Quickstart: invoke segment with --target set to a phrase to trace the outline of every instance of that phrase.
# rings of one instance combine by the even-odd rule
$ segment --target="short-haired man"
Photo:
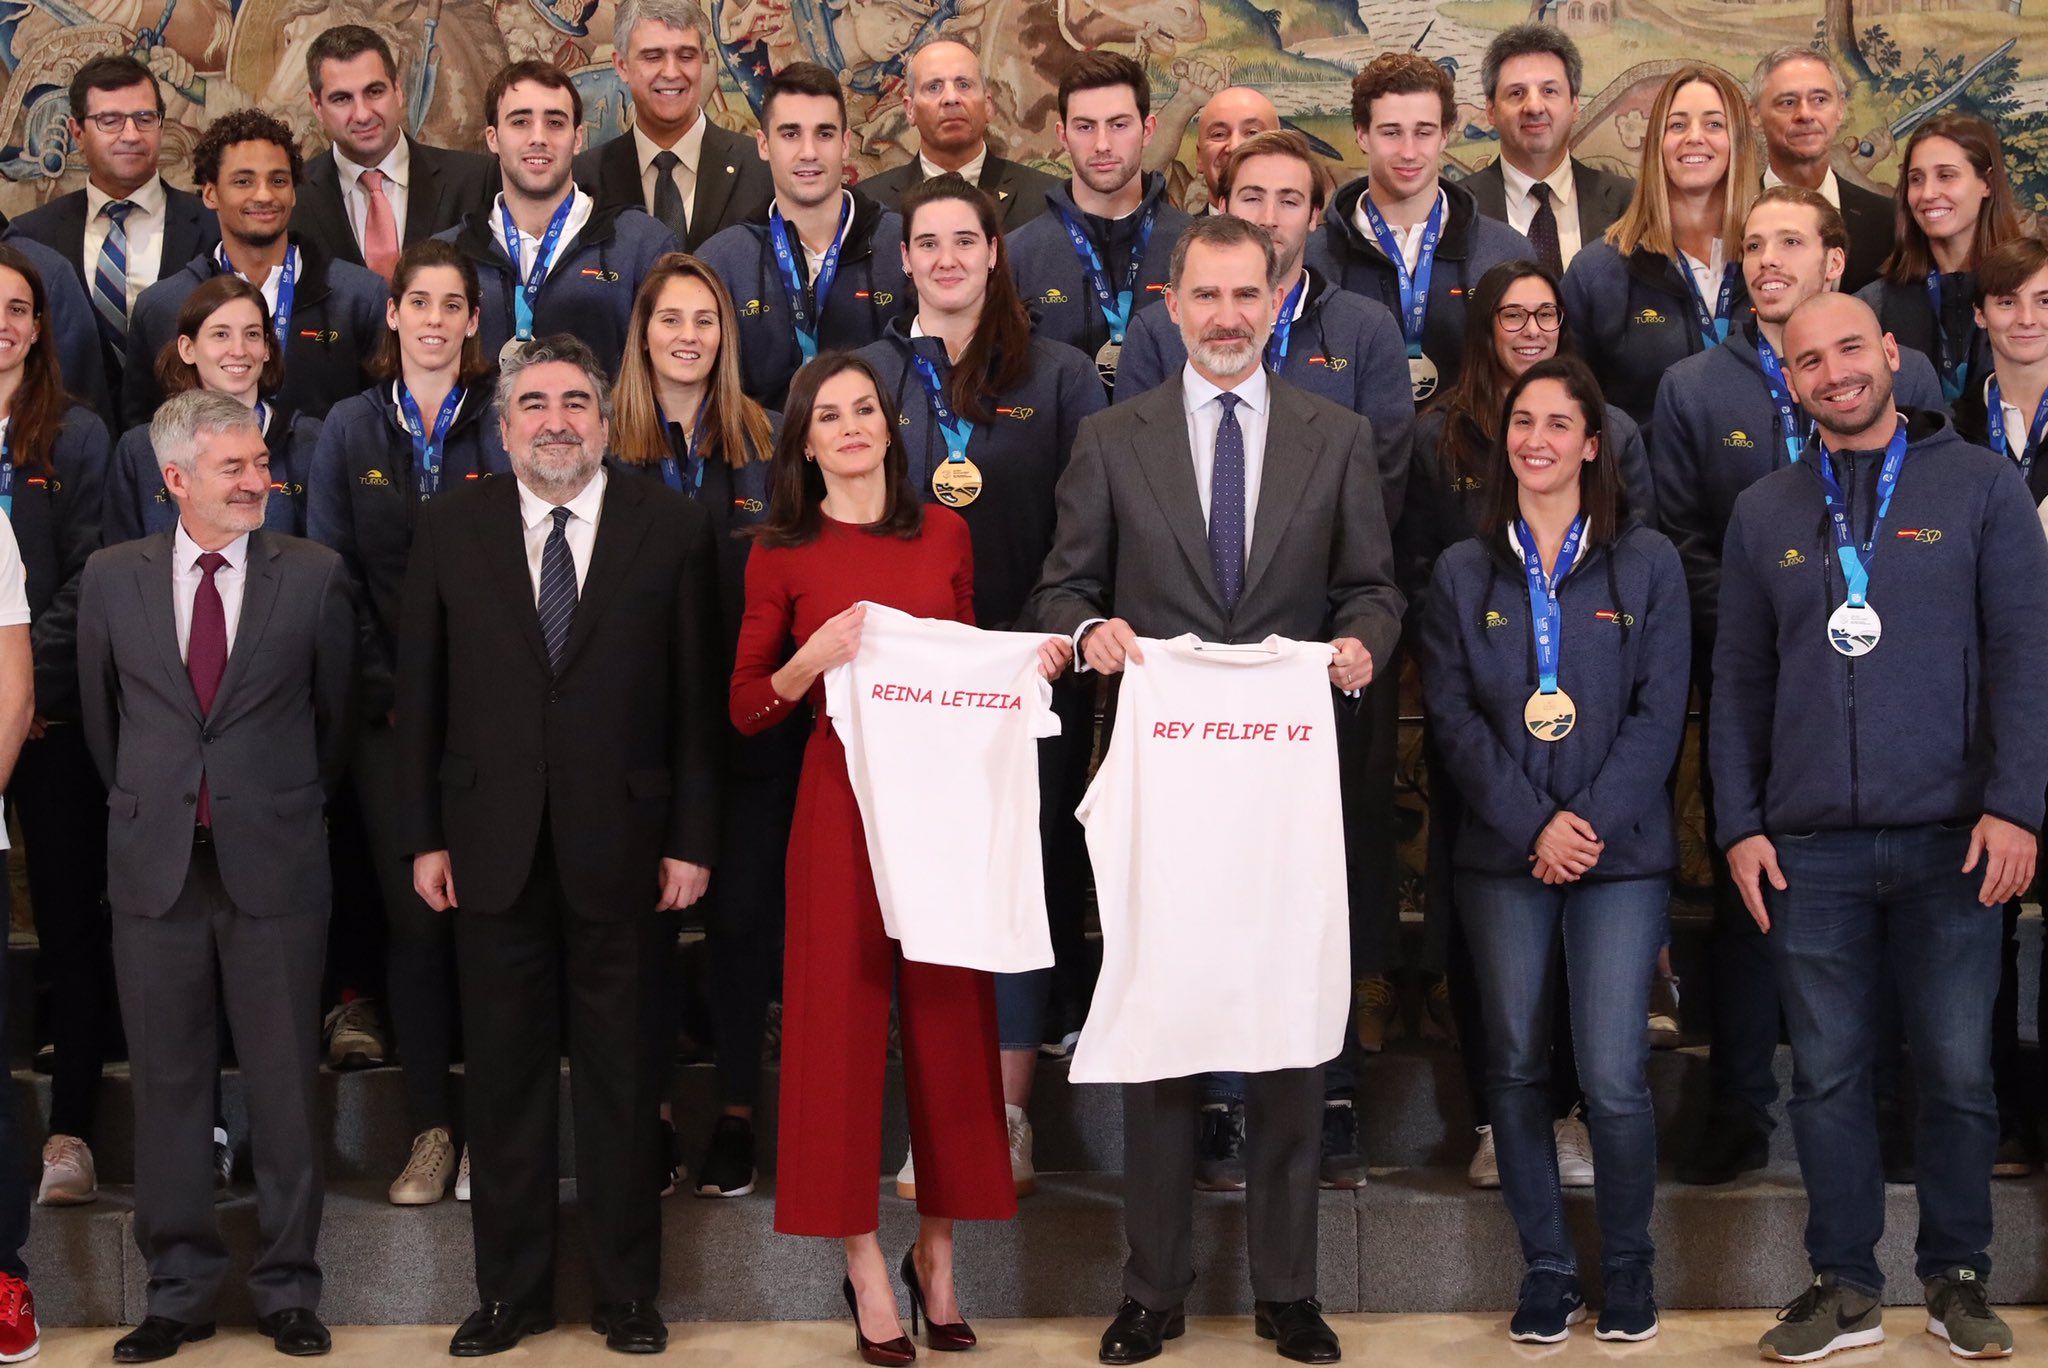
[[[325,1354],[331,1341],[317,1314],[324,1136],[315,1094],[320,988],[331,905],[324,803],[342,777],[348,743],[356,627],[345,566],[333,550],[262,527],[271,486],[264,437],[255,414],[236,397],[196,388],[163,403],[151,423],[152,442],[180,516],[175,529],[101,550],[86,564],[80,589],[78,650],[85,735],[108,794],[108,897],[112,911],[114,965],[128,1035],[137,1127],[135,1240],[149,1272],[146,1318],[114,1346],[117,1363],[168,1359],[185,1343],[210,1336],[229,1260],[218,1230],[211,1140],[218,1014],[224,1009],[248,1092],[261,1240],[247,1278],[259,1328],[286,1355]]]
[[[623,353],[632,304],[642,279],[662,254],[679,249],[674,233],[635,206],[601,207],[572,180],[572,159],[584,140],[582,98],[569,76],[553,64],[531,59],[510,64],[494,75],[485,92],[486,140],[499,165],[502,188],[495,201],[435,236],[455,244],[475,263],[481,287],[480,341],[487,357],[510,353],[514,345],[554,332],[570,331],[589,345],[609,374],[616,374]]]
[[[1500,139],[1500,157],[1460,183],[1476,200],[1481,214],[1507,224],[1532,242],[1538,261],[1560,277],[1582,244],[1596,241],[1625,210],[1634,191],[1634,181],[1593,167],[1569,155],[1572,130],[1581,108],[1582,58],[1574,41],[1561,30],[1549,24],[1525,23],[1500,31],[1487,46],[1481,69],[1488,117]]]
[[[1675,363],[1659,386],[1649,430],[1649,446],[1661,523],[1681,554],[1693,606],[1694,659],[1705,702],[1713,700],[1708,668],[1715,640],[1723,542],[1738,496],[1758,481],[1811,453],[1811,423],[1786,382],[1785,322],[1804,301],[1839,287],[1847,243],[1839,212],[1813,191],[1783,186],[1766,191],[1750,208],[1739,254],[1754,313],[1718,346]],[[1721,1184],[1767,1162],[1772,1106],[1779,1094],[1772,1063],[1780,1034],[1778,993],[1767,949],[1723,869],[1716,870],[1708,1114],[1676,1168],[1681,1182]],[[1944,403],[1932,363],[1918,353],[1900,348],[1896,391],[1902,407],[1940,411]]]
[[[1761,182],[1766,188],[1783,183],[1817,191],[1842,214],[1848,237],[1847,260],[1840,289],[1855,294],[1876,279],[1894,244],[1895,214],[1891,197],[1838,177],[1831,163],[1846,111],[1846,91],[1839,74],[1826,54],[1803,44],[1776,48],[1758,62],[1749,87],[1755,119],[1765,141],[1766,165]]]
[[[1197,170],[1207,189],[1207,214],[1227,213],[1228,192],[1223,183],[1223,166],[1230,153],[1247,140],[1262,133],[1276,131],[1281,127],[1278,110],[1264,93],[1249,86],[1228,86],[1214,94],[1203,106],[1196,119],[1196,144]]]
[[[219,238],[215,217],[197,195],[169,186],[159,173],[164,109],[160,88],[148,67],[129,55],[106,55],[81,64],[70,85],[70,136],[86,162],[87,185],[17,217],[6,231],[9,241],[51,250],[69,266],[69,273],[90,298],[102,371],[109,385],[112,416],[119,413],[119,383],[130,317],[141,291],[213,247]],[[84,395],[83,382],[60,349],[67,386]],[[64,303],[53,297],[51,315],[63,327]],[[62,288],[63,280],[46,274],[46,288]]]
[[[1309,263],[1342,287],[1376,300],[1393,312],[1402,327],[1415,403],[1421,404],[1460,374],[1466,297],[1486,270],[1502,261],[1535,256],[1530,241],[1504,224],[1482,216],[1470,191],[1440,178],[1440,159],[1456,124],[1456,104],[1449,76],[1433,62],[1414,53],[1382,53],[1352,80],[1352,117],[1357,143],[1368,159],[1369,172],[1340,190],[1309,250]]]
[[[1875,1258],[1887,1208],[1873,1093],[1874,1059],[1883,1041],[1882,983],[1892,980],[1917,1083],[1917,1231],[1914,1266],[1927,1300],[1927,1327],[1963,1358],[2010,1355],[2013,1335],[1988,1304],[1992,1164],[1999,1133],[1991,1066],[1991,1024],[2003,933],[2002,905],[2031,883],[2048,782],[2048,733],[2038,708],[2039,682],[2048,672],[2048,541],[2015,463],[1964,441],[1940,412],[1896,409],[1893,381],[1899,354],[1869,306],[1853,296],[1821,294],[1800,305],[1784,325],[1785,376],[1817,434],[1798,464],[1769,474],[1738,497],[1723,549],[1709,752],[1718,841],[1776,968],[1795,1064],[1790,1112],[1809,1208],[1804,1240],[1813,1278],[1759,1345],[1765,1357],[1798,1362],[1881,1340],[1882,1273]]]
[[[488,156],[422,144],[406,133],[406,98],[389,45],[376,31],[355,23],[326,29],[313,39],[306,56],[308,99],[332,146],[307,162],[291,227],[335,259],[365,266],[388,281],[401,250],[455,225],[466,215],[489,204],[499,185],[498,167]]]
[[[1038,334],[1073,345],[1094,358],[1106,386],[1113,389],[1121,350],[1136,312],[1163,294],[1173,249],[1190,217],[1167,200],[1165,176],[1140,170],[1156,129],[1149,82],[1141,65],[1125,55],[1095,50],[1076,59],[1060,79],[1056,133],[1074,168],[1073,179],[1046,192],[1050,212],[1021,228],[1007,246],[1020,293],[1036,313]]]
[[[995,109],[975,50],[962,39],[944,35],[921,42],[909,55],[903,102],[919,137],[919,150],[910,160],[859,182],[862,190],[889,209],[898,209],[904,191],[944,172],[955,172],[994,198],[1005,234],[1048,212],[1046,193],[1058,184],[1052,176],[997,155],[988,143],[987,130]]]
[[[713,123],[703,107],[717,80],[717,59],[710,45],[711,24],[694,0],[621,0],[614,16],[613,68],[631,94],[632,127],[607,143],[581,152],[574,160],[576,182],[603,208],[641,208],[671,230],[687,251],[694,252],[714,234],[737,223],[765,221],[773,186],[768,171],[755,155],[748,139]]]
[[[187,297],[207,278],[232,271],[262,291],[286,368],[278,403],[288,411],[318,420],[335,403],[365,387],[370,362],[384,342],[388,284],[366,268],[334,259],[319,244],[288,229],[303,171],[300,149],[288,125],[253,107],[236,111],[211,122],[192,150],[193,173],[207,207],[216,212],[220,230],[220,244],[142,292],[132,313],[123,372],[122,405],[127,428],[148,422],[162,396],[155,375],[156,359],[176,335],[178,313]]]
[[[738,224],[716,235],[699,254],[728,286],[738,309],[742,383],[747,394],[772,410],[780,409],[797,368],[824,349],[857,349],[877,340],[907,302],[908,289],[902,265],[900,219],[864,194],[843,184],[850,147],[844,94],[837,75],[816,64],[799,61],[768,78],[756,138],[759,158],[769,166],[776,193],[765,224]]]

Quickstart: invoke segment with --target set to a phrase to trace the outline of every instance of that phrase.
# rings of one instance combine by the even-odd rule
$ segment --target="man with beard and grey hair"
[[[716,844],[715,763],[724,692],[719,679],[712,534],[702,508],[656,481],[608,477],[609,385],[592,350],[575,337],[560,333],[530,342],[505,357],[496,397],[514,478],[479,481],[422,505],[405,588],[396,682],[401,842],[414,856],[414,887],[432,909],[452,912],[464,1035],[476,1274],[481,1304],[450,1342],[454,1356],[494,1354],[553,1326],[557,1212],[557,1093],[565,1023],[572,1074],[577,1189],[590,1253],[594,1327],[615,1351],[660,1352],[668,1336],[658,1310],[660,1221],[652,1144],[657,1102],[641,1019],[658,964],[655,912],[686,908],[704,894]]]

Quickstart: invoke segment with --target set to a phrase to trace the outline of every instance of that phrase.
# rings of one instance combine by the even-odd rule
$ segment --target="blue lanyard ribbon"
[[[1937,366],[1945,399],[1951,407],[1959,399],[1967,383],[1969,364],[1969,355],[1956,356],[1952,351],[1944,320],[1943,305],[1943,290],[1939,272],[1930,270],[1927,276],[1926,287],[1933,323]]]
[[[0,420],[0,514],[11,521],[14,501],[15,465],[12,454],[12,424],[11,420]]]
[[[1731,309],[1736,281],[1740,278],[1740,262],[1730,262],[1724,265],[1722,280],[1714,310],[1710,315],[1695,274],[1681,252],[1679,268],[1692,299],[1703,345],[1710,348],[1725,340],[1731,326]]]
[[[457,385],[444,399],[431,430],[426,427],[421,410],[407,387],[401,381],[399,388],[401,410],[412,442],[415,464],[419,477],[420,498],[424,501],[437,495],[440,490],[446,437],[464,397],[464,389]]]
[[[281,356],[289,338],[294,307],[296,277],[299,265],[299,253],[296,245],[288,246],[283,264],[277,269],[280,273],[276,295],[277,301],[272,313],[271,326]],[[216,259],[222,273],[239,275],[231,265],[224,243],[217,248]]]
[[[1287,358],[1291,337],[1291,327],[1300,308],[1308,280],[1308,272],[1304,269],[1296,284],[1284,300],[1267,347],[1267,365],[1277,374]]]
[[[789,300],[798,345],[805,362],[815,358],[819,352],[822,317],[839,268],[840,256],[853,210],[852,195],[843,193],[839,225],[832,243],[821,259],[816,277],[807,292],[799,267],[798,253],[802,250],[780,212],[779,205],[770,208],[769,233],[775,258]]]
[[[1557,694],[1561,643],[1562,617],[1556,590],[1575,562],[1583,537],[1587,520],[1583,512],[1573,523],[1562,542],[1552,572],[1546,577],[1542,567],[1536,538],[1524,519],[1518,519],[1516,525],[1518,539],[1523,556],[1538,661],[1539,691],[1545,694]]]
[[[1399,241],[1368,194],[1361,197],[1372,231],[1396,272],[1403,330],[1407,353],[1411,358],[1421,356],[1435,252],[1441,235],[1444,201],[1440,195],[1427,220],[1418,253],[1416,269],[1411,277]]]
[[[1158,215],[1159,197],[1154,196],[1141,211],[1132,245],[1122,268],[1116,288],[1112,290],[1102,257],[1089,237],[1083,222],[1061,204],[1054,206],[1080,261],[1090,290],[1095,297],[1110,333],[1110,341],[1120,345],[1127,333],[1139,278]]]
[[[1995,373],[1989,383],[1987,407],[1990,443],[1993,450],[2010,453],[2018,462],[2023,478],[2030,479],[2035,455],[2048,431],[2048,391],[2044,393],[2036,409],[2031,425],[2023,435],[2023,443],[2015,449],[2011,444],[2013,437],[2006,432],[2003,415],[2004,403]]]
[[[573,190],[555,210],[539,242],[534,262],[512,293],[515,319],[515,336],[518,341],[530,340],[534,334],[534,310],[538,294],[546,278],[575,202]],[[508,256],[511,260],[515,278],[520,276],[521,236],[509,206],[500,196],[501,224]]]
[[[1871,522],[1869,535],[1860,547],[1855,543],[1846,495],[1825,449],[1816,465],[1822,481],[1824,496],[1835,538],[1837,558],[1843,571],[1849,605],[1857,607],[1866,606],[1870,566],[1907,449],[1906,425],[1900,420],[1888,445],[1877,482],[1875,514]]]
[[[954,414],[946,401],[943,381],[934,363],[924,355],[913,353],[913,362],[947,447],[949,463],[964,463],[972,432],[972,423]]]
[[[684,429],[669,421],[663,410],[664,426],[672,433],[681,433],[682,457],[680,463],[674,451],[674,438],[671,439],[671,452],[660,459],[660,469],[664,484],[695,499],[701,492],[704,480],[705,460],[697,451],[704,411],[708,401],[708,392],[700,400],[690,428]]]
[[[1759,328],[1757,338],[1758,356],[1772,402],[1778,417],[1780,432],[1790,463],[1796,464],[1800,461],[1808,427],[1802,411],[1794,400],[1784,376],[1781,363],[1770,343]]]

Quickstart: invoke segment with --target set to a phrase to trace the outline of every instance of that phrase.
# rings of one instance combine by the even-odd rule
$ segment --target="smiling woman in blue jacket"
[[[1585,1313],[1573,1243],[1563,1223],[1548,1090],[1551,1001],[1565,975],[1593,1146],[1606,1302],[1596,1332],[1601,1339],[1644,1340],[1657,1333],[1649,1228],[1656,1177],[1655,1124],[1646,1074],[1645,1020],[1652,967],[1663,940],[1675,841],[1665,783],[1680,746],[1689,677],[1689,605],[1679,558],[1664,536],[1623,517],[1617,465],[1604,451],[1604,406],[1597,382],[1581,361],[1564,356],[1533,365],[1507,391],[1502,435],[1492,449],[1480,535],[1448,549],[1438,561],[1425,614],[1424,645],[1430,724],[1466,807],[1453,844],[1458,898],[1482,994],[1487,1032],[1486,1084],[1503,1194],[1518,1229],[1527,1269],[1510,1333],[1517,1342],[1559,1342]]]

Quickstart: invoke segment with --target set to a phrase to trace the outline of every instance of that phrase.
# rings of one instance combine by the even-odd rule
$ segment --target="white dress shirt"
[[[126,215],[124,226],[126,245],[126,305],[131,311],[140,292],[159,279],[167,213],[167,192],[160,176],[155,176],[126,198],[137,207]],[[86,219],[81,263],[86,281],[91,282],[97,269],[100,254],[113,222],[100,211],[115,199],[89,181],[86,186]]]
[[[175,528],[173,543],[173,599],[175,628],[181,660],[188,660],[195,597],[204,576],[198,562],[204,552],[188,534],[181,519]],[[216,571],[213,578],[224,611],[226,643],[229,653],[233,650],[244,589],[249,548],[249,534],[244,533],[219,550],[227,563]]]
[[[1411,275],[1417,270],[1422,241],[1427,229],[1429,216],[1425,214],[1423,218],[1411,226],[1404,228],[1389,223],[1388,227],[1399,243],[1407,269]],[[1378,240],[1366,211],[1370,192],[1361,196],[1354,212],[1354,220],[1360,231],[1370,241]],[[1447,199],[1440,187],[1436,197],[1436,208],[1443,208]]]
[[[798,241],[806,262],[806,281],[814,285],[828,248],[815,250],[797,233]],[[851,197],[851,191],[842,191],[841,211],[842,215],[834,241],[841,242],[851,227],[853,215],[845,212],[845,205]],[[789,229],[795,233],[793,222]]]
[[[1840,206],[1840,192],[1839,183],[1835,173],[1830,166],[1817,190],[1828,202],[1839,210]],[[1767,162],[1762,179],[1763,186],[1767,189],[1784,183]]]
[[[281,266],[269,269],[259,289],[264,298],[267,310],[274,319],[278,305],[278,294],[284,272]],[[299,274],[303,269],[303,262],[295,245],[288,245],[285,261],[293,264],[295,290]],[[224,244],[214,249],[216,262],[231,263]],[[246,274],[237,270],[235,274],[245,280],[249,279]],[[227,269],[233,269],[230,263]]]
[[[956,172],[971,185],[978,185],[989,153],[985,141],[981,151]],[[919,159],[923,178],[930,179],[946,173],[944,168],[939,167],[926,158],[920,150]]]
[[[607,481],[606,473],[601,466],[584,488],[564,505],[571,515],[564,527],[564,535],[572,557],[579,595],[586,580]],[[554,507],[520,483],[518,490],[528,569],[537,608],[539,603],[543,549],[553,529],[552,512]]]
[[[518,228],[516,245],[505,241],[503,212],[504,197],[501,192],[494,201],[490,217],[493,238],[505,250],[513,265],[516,280],[523,283],[539,250],[540,238]],[[548,266],[548,274],[552,271],[569,244],[576,240],[594,212],[594,199],[579,188],[572,191],[570,211]]]
[[[1191,361],[1183,366],[1183,404],[1198,496],[1206,526],[1210,520],[1217,434],[1224,411],[1218,397],[1225,391],[1199,374]],[[1264,365],[1255,368],[1231,389],[1240,399],[1235,411],[1244,439],[1245,550],[1247,558],[1254,538],[1271,395]]]
[[[654,165],[655,158],[664,150],[675,152],[679,164],[669,173],[680,193],[687,227],[694,213],[694,194],[700,169],[705,132],[708,116],[700,109],[696,118],[671,148],[665,149],[649,138],[637,124],[632,133],[641,175],[642,206],[652,215],[659,172]]]
[[[1561,261],[1567,267],[1583,243],[1575,197],[1575,181],[1571,160],[1567,155],[1542,182],[1550,187],[1550,199],[1557,226]],[[1506,210],[1510,227],[1527,236],[1537,205],[1531,191],[1536,181],[1515,167],[1503,157],[1500,162],[1504,182]]]
[[[358,249],[363,251],[367,221],[368,197],[359,180],[364,170],[375,169],[384,173],[383,193],[392,210],[397,243],[403,248],[410,174],[410,155],[408,139],[401,136],[386,157],[374,168],[361,167],[350,160],[336,146],[335,161],[342,197]]]

